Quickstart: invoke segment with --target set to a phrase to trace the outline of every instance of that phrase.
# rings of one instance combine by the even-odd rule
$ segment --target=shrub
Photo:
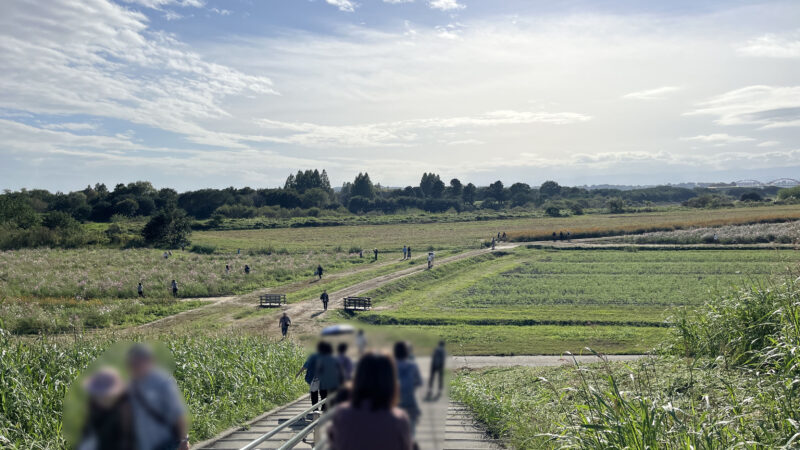
[[[215,253],[216,249],[216,247],[208,245],[201,245],[195,244],[190,248],[190,252],[194,253],[203,254],[211,254]]]

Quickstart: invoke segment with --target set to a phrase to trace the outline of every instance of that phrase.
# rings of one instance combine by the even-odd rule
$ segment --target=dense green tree
[[[495,200],[500,203],[504,202],[506,199],[506,195],[504,186],[502,181],[498,180],[497,182],[491,183],[487,189],[487,195]]]
[[[180,210],[171,210],[169,211],[162,211],[151,218],[142,230],[142,236],[148,244],[160,247],[169,248],[176,248],[185,246],[189,244],[189,237],[191,233],[191,226],[190,221],[186,214]]]
[[[463,193],[463,186],[460,180],[456,178],[450,179],[450,183],[446,191],[448,197],[460,199]]]
[[[369,177],[368,173],[359,173],[354,180],[350,193],[352,197],[362,197],[368,199],[374,198],[375,194],[375,189],[372,182]]]
[[[462,198],[464,203],[468,205],[473,205],[476,199],[477,187],[472,183],[468,183],[464,188],[462,194]]]
[[[445,185],[438,174],[430,173],[424,173],[420,182],[420,188],[425,197],[436,198],[440,198],[443,196],[445,189]]]
[[[551,198],[557,196],[561,193],[561,186],[554,181],[546,181],[540,186],[539,191],[540,195],[544,198]]]

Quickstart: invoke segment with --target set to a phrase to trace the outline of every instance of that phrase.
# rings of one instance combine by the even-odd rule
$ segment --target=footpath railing
[[[318,410],[321,410],[322,406],[327,404],[329,399],[326,398],[269,431],[240,449],[241,450],[255,450],[260,444],[276,435],[283,430],[306,418],[310,414],[314,414],[315,418],[305,427],[294,435],[281,446],[278,450],[287,450],[292,449],[306,438],[309,434],[314,433],[314,450],[324,450],[327,446],[327,440],[322,431],[322,426],[330,419],[328,414],[319,414]]]

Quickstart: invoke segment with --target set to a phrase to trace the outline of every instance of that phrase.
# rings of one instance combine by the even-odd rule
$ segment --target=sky
[[[0,189],[40,188],[68,191],[101,181],[110,186],[140,180],[181,191],[209,187],[277,187],[289,173],[311,168],[326,169],[335,186],[364,171],[384,186],[416,185],[424,171],[481,185],[497,180],[538,185],[549,179],[565,184],[651,184],[752,179],[800,178],[800,2],[570,0],[5,0],[0,3]]]

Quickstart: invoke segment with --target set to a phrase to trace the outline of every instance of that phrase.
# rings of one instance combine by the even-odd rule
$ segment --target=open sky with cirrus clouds
[[[144,179],[180,190],[232,186],[271,187],[282,185],[288,173],[307,168],[326,169],[337,186],[363,171],[385,186],[416,185],[423,171],[484,185],[497,179],[537,185],[549,178],[565,184],[646,184],[747,179],[800,178],[800,1],[641,1],[435,0],[10,0],[0,2],[0,189],[41,188],[72,191],[100,181],[110,185]]]

